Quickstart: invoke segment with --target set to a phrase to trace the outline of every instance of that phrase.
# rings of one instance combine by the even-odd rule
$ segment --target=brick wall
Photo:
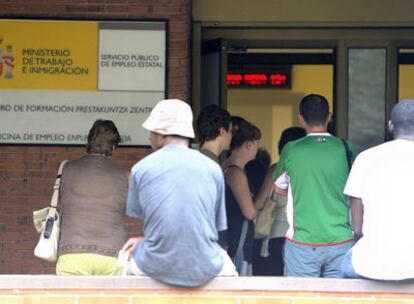
[[[367,294],[343,293],[293,292],[253,291],[248,292],[238,291],[217,291],[213,292],[184,290],[172,290],[160,292],[156,290],[139,291],[129,290],[109,291],[111,290],[84,290],[80,293],[78,290],[58,291],[47,291],[15,290],[1,293],[0,291],[0,303],[5,304],[37,303],[48,304],[157,304],[400,304],[414,304],[414,299],[412,295],[384,294]]]
[[[0,274],[13,273],[31,274],[54,273],[54,265],[41,262],[33,257],[33,249],[38,237],[34,230],[32,222],[32,211],[44,207],[49,203],[55,177],[60,161],[64,159],[74,159],[84,154],[84,148],[76,147],[20,146],[0,146]],[[190,81],[189,68],[189,45],[191,21],[191,0],[33,0],[0,0],[0,18],[35,18],[88,20],[88,19],[111,20],[169,20],[168,37],[169,56],[168,61],[168,98],[181,98],[185,100],[189,97],[189,85]],[[134,163],[149,153],[149,149],[141,148],[119,148],[114,155],[114,160],[123,167],[129,170]],[[127,218],[130,234],[135,234],[140,228],[136,221]]]
[[[354,280],[272,277],[216,278],[201,288],[185,289],[165,285],[149,278],[139,277],[59,277],[47,278],[40,276],[17,277],[0,275],[0,303],[5,304],[37,303],[48,304],[193,304],[318,304],[322,303],[331,304],[414,304],[414,283],[384,283],[362,280]]]

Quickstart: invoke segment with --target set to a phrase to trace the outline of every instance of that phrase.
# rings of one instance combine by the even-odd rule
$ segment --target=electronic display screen
[[[227,73],[227,77],[226,82],[228,87],[242,87],[246,88],[249,87],[282,88],[286,89],[291,87],[291,74],[290,70],[276,71],[272,70],[266,71],[267,70],[262,71],[254,70],[256,71],[246,70],[230,71]]]

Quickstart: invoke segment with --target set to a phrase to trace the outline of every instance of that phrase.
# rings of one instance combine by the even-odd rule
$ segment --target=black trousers
[[[260,256],[263,240],[261,239],[254,239],[253,266],[253,276],[283,276],[284,274],[283,249],[285,241],[285,238],[273,238],[269,240],[269,251],[270,255],[267,258]]]

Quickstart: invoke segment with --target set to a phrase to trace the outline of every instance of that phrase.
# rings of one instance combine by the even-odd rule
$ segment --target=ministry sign
[[[119,129],[125,145],[148,145],[148,134],[140,127],[154,105],[166,96],[166,22],[123,22],[79,21],[5,20],[0,20],[0,143],[77,145],[85,143],[88,131],[94,121],[99,118],[113,120]]]

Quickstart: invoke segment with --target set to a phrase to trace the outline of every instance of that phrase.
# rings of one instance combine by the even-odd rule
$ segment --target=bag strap
[[[223,171],[225,173],[231,168],[238,168],[242,170],[240,167],[234,164],[230,164],[230,165],[224,168]]]
[[[352,165],[352,151],[350,149],[348,144],[346,140],[342,139],[341,140],[344,146],[345,150],[346,158],[347,158],[348,168],[350,172]]]
[[[243,250],[244,245],[247,233],[248,228],[248,224],[249,224],[248,220],[244,220],[243,223],[240,237],[237,250],[236,252],[236,256],[241,250]]]
[[[51,208],[49,209],[52,209],[56,211],[58,201],[60,184],[60,180],[64,165],[66,164],[67,160],[63,160],[60,164],[58,172],[55,183],[53,187],[54,190],[53,193],[50,205]]]

